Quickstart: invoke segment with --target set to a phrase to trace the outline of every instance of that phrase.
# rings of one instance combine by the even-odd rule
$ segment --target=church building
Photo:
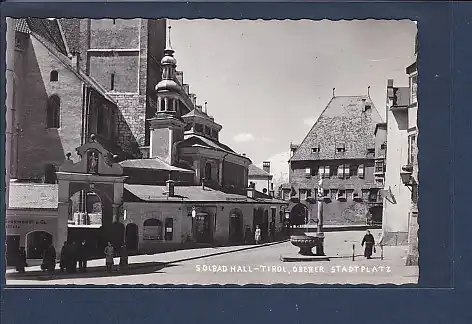
[[[45,246],[52,243],[58,252],[66,240],[88,239],[92,250],[99,251],[109,241],[117,246],[126,242],[132,252],[156,252],[184,247],[188,244],[218,245],[243,243],[245,230],[254,231],[256,225],[261,225],[263,239],[270,240],[270,227],[280,233],[283,219],[281,209],[285,203],[247,186],[250,159],[218,141],[222,126],[207,112],[207,104],[202,108],[183,80],[183,73],[176,70],[177,63],[169,41],[166,46],[165,20],[73,19],[29,19],[17,19],[15,58],[15,124],[17,128],[12,147],[13,154],[9,202],[6,221],[7,253],[11,255],[25,245],[28,259],[40,259]]]

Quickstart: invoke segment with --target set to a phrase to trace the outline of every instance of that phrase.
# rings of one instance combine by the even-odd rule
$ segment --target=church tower
[[[176,75],[176,60],[173,55],[174,51],[171,46],[170,35],[171,25],[169,28],[168,43],[164,51],[164,56],[161,61],[162,71],[162,78],[155,88],[157,95],[157,111],[155,117],[149,120],[150,128],[150,158],[159,158],[171,165],[178,163],[177,143],[184,139],[184,129],[185,123],[181,118],[183,111],[186,112],[186,108],[181,102],[183,90],[179,84],[175,81]]]

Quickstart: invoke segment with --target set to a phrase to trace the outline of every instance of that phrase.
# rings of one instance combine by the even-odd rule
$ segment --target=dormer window
[[[344,153],[346,151],[345,146],[343,143],[338,143],[336,146],[336,152],[339,153]]]
[[[51,82],[55,82],[58,81],[58,71],[54,70],[50,72],[50,80]]]
[[[195,132],[203,133],[203,125],[201,124],[196,123],[195,126]]]
[[[364,109],[364,111],[367,111],[371,109],[371,104],[367,104],[369,103],[365,104]]]
[[[211,134],[212,137],[216,139],[218,138],[218,132],[214,129],[212,129]]]
[[[319,153],[320,151],[320,147],[313,147],[312,149],[312,153]]]
[[[205,131],[205,134],[209,136],[211,135],[211,128],[210,128],[206,126],[204,127]]]

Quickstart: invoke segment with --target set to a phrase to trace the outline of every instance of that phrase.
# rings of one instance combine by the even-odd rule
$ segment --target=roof
[[[374,131],[377,124],[383,121],[380,115],[373,104],[370,96],[338,96],[332,98],[289,161],[325,160],[340,159],[362,159],[366,158],[367,148],[374,148]],[[337,152],[337,146],[345,147],[345,151],[340,153]],[[371,105],[370,109],[364,111],[365,105]],[[313,148],[319,148],[319,152],[314,151]]]
[[[120,162],[119,164],[124,168],[148,169],[157,170],[173,171],[187,173],[194,173],[194,171],[172,166],[161,160],[157,158],[151,158],[147,159],[131,159]]]
[[[272,175],[269,173],[260,168],[253,164],[250,164],[248,170],[248,176],[251,177],[263,177],[272,178]]]
[[[249,160],[250,159],[242,155],[236,153],[229,147],[219,142],[214,141],[207,138],[203,136],[196,134],[190,134],[186,139],[182,141],[178,144],[178,148],[191,147],[203,147],[215,150],[226,152]]]
[[[187,115],[182,116],[182,118],[193,117],[199,117],[213,121],[214,121],[214,117],[210,116],[207,114],[203,112],[198,109],[193,109],[193,110],[186,114]]]
[[[40,36],[54,47],[58,51],[64,55],[68,54],[66,45],[57,19],[31,18],[25,18],[28,25],[29,29],[32,34]]]
[[[80,33],[80,18],[62,18],[58,20],[63,30],[67,45],[71,53],[78,52],[80,51],[79,45]]]
[[[9,200],[9,209],[54,209],[58,207],[58,185],[56,184],[21,183],[15,183],[10,183]]]
[[[31,32],[28,26],[28,24],[25,18],[20,18],[22,19],[16,19],[15,29],[17,32],[21,32],[27,34],[28,34]]]
[[[167,189],[166,186],[138,185],[137,184],[124,184],[126,201],[138,198],[140,200],[150,202],[161,202],[165,201],[186,202],[233,202],[272,203],[287,203],[276,199],[252,199],[242,195],[227,193],[209,188],[208,187],[202,188],[202,186],[175,186],[174,189],[175,197],[167,197],[166,193]]]

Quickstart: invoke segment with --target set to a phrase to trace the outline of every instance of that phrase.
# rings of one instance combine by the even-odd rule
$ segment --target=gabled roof
[[[15,29],[17,32],[21,32],[27,34],[28,34],[31,32],[28,26],[28,24],[25,18],[20,18],[22,19],[16,19],[15,28]]]
[[[56,184],[21,183],[10,182],[9,201],[9,209],[54,209],[58,207],[58,185]]]
[[[269,173],[260,168],[253,164],[250,164],[248,170],[248,177],[261,177],[272,178],[272,175]]]
[[[156,170],[173,171],[187,173],[194,173],[194,171],[181,168],[170,165],[163,161],[158,158],[150,158],[148,159],[131,159],[123,161],[119,163],[123,168],[149,169]]]
[[[367,148],[374,148],[374,131],[377,124],[383,121],[380,115],[373,104],[371,98],[367,96],[338,96],[332,98],[289,161],[323,160],[338,159],[361,159],[366,158]],[[345,151],[341,153],[337,153],[337,146],[345,147]],[[371,108],[364,111],[365,105],[370,105]],[[319,152],[315,152],[312,148],[319,148]]]
[[[214,118],[203,112],[198,109],[193,109],[193,110],[186,114],[182,116],[182,118],[193,117],[200,117],[204,119],[208,119],[209,120],[214,121]]]
[[[68,56],[67,48],[57,19],[31,18],[25,18],[28,25],[29,29],[32,34],[37,35],[41,37],[49,43],[58,51],[64,55]]]
[[[62,27],[66,41],[68,47],[71,53],[78,52],[80,51],[79,45],[80,27],[80,18],[59,18],[59,23]]]

